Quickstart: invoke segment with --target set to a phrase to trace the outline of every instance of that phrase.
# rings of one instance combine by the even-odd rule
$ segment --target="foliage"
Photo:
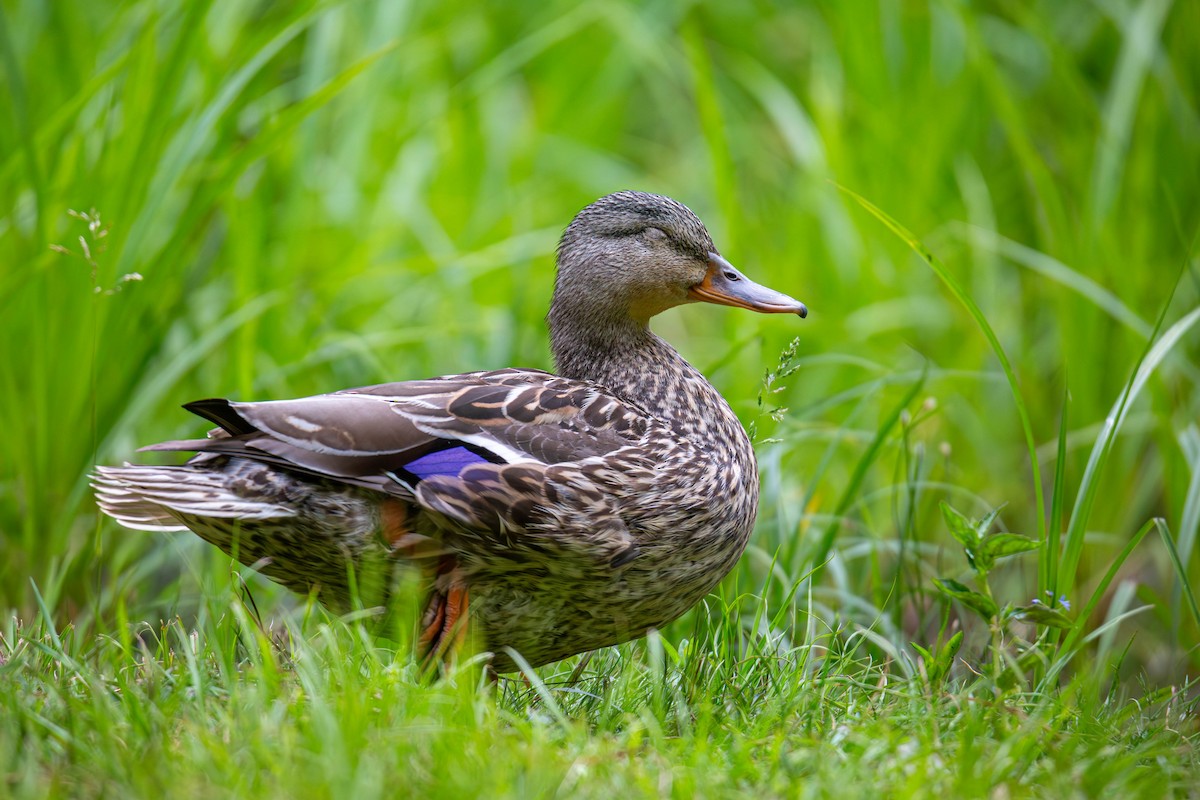
[[[977,521],[970,519],[943,501],[941,511],[952,537],[962,546],[968,562],[975,574],[980,591],[976,591],[952,578],[934,578],[932,582],[940,592],[973,611],[988,624],[991,634],[991,648],[993,660],[992,680],[1001,681],[1004,677],[1005,635],[1011,636],[1009,623],[1015,620],[1025,620],[1037,625],[1060,629],[1071,627],[1071,620],[1057,608],[1052,594],[1047,605],[1036,598],[1026,605],[1016,607],[1006,603],[1002,608],[996,601],[989,580],[989,574],[1001,559],[1037,550],[1044,545],[1040,540],[1011,533],[988,533],[1000,512],[996,508]],[[960,631],[957,645],[952,639],[933,662],[936,676],[944,675],[948,668],[947,662],[961,645]],[[1016,645],[1027,654],[1034,645],[1016,637]],[[1061,597],[1057,604],[1069,610],[1069,603]],[[920,650],[927,659],[933,658],[928,650]]]

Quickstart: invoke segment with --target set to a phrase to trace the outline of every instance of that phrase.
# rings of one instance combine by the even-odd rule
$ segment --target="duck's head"
[[[744,308],[764,313],[789,313],[807,316],[806,306],[788,296],[750,281],[718,253],[704,224],[686,206],[665,196],[624,190],[601,198],[582,210],[565,230],[558,249],[558,269],[550,317],[551,323],[571,317],[590,325],[630,322],[644,327],[651,317],[672,307],[691,302],[707,302]]]

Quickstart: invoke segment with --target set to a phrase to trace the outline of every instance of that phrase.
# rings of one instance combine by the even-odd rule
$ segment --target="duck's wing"
[[[465,533],[487,534],[489,548],[523,547],[529,531],[548,531],[574,519],[593,532],[599,555],[618,564],[636,552],[621,517],[615,490],[636,482],[653,483],[653,460],[644,448],[649,434],[657,440],[674,434],[640,408],[616,398],[595,384],[562,378],[541,371],[512,369],[371,386],[292,400],[241,403],[213,398],[184,406],[220,426],[208,439],[167,442],[144,449],[199,452],[192,462],[198,466],[218,456],[239,456],[413,501]]]
[[[595,384],[562,378],[541,371],[509,369],[378,385],[289,400],[250,402],[210,399],[189,403],[183,407],[221,426],[205,439],[166,442],[142,448],[151,451],[192,451],[203,454],[240,456],[351,484],[402,495],[409,494],[423,479],[454,474],[475,463],[549,465],[583,461],[636,444],[656,421],[637,407],[617,399]]]

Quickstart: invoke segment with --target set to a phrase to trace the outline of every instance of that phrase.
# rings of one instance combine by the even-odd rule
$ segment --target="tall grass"
[[[687,792],[687,780],[735,744],[721,708],[807,720],[800,733],[745,722],[746,751],[725,761],[727,778],[769,756],[785,766],[746,779],[767,786],[788,773],[848,781],[818,754],[837,735],[871,764],[871,736],[899,747],[904,724],[835,722],[884,707],[935,721],[927,742],[955,738],[954,758],[983,759],[955,788],[983,787],[989,776],[1069,771],[1069,752],[980,755],[1006,735],[970,701],[930,711],[911,643],[937,647],[965,630],[953,681],[988,661],[989,631],[936,593],[930,579],[966,569],[937,511],[942,500],[977,518],[1000,506],[999,526],[1046,542],[1037,555],[995,570],[996,597],[1017,606],[1049,589],[1075,603],[1071,630],[1039,641],[1041,689],[1085,693],[1182,683],[1200,665],[1194,607],[1200,498],[1199,270],[1192,244],[1200,223],[1200,61],[1190,32],[1200,27],[1196,3],[705,3],[556,2],[488,9],[458,2],[136,3],[5,3],[0,9],[0,416],[0,608],[12,609],[0,655],[43,674],[44,706],[11,712],[53,759],[129,768],[106,749],[136,733],[146,757],[183,750],[244,794],[348,763],[345,779],[381,793],[398,759],[432,768],[457,746],[451,731],[502,719],[505,751],[535,792],[632,780],[643,790]],[[706,219],[722,252],[753,277],[805,300],[814,313],[804,324],[707,307],[673,311],[655,322],[759,430],[764,500],[751,549],[718,597],[650,643],[597,656],[571,690],[558,686],[578,662],[541,671],[527,688],[504,683],[498,705],[479,700],[472,682],[418,692],[400,656],[319,615],[308,619],[282,591],[246,575],[263,627],[246,618],[227,560],[190,538],[135,535],[97,518],[85,484],[92,464],[130,459],[138,444],[202,431],[177,405],[202,396],[284,397],[379,381],[509,365],[549,366],[543,326],[556,235],[579,207],[620,187],[666,192]],[[1136,787],[1165,739],[1150,735],[1115,762],[1084,746],[1072,786]],[[228,749],[286,719],[311,762],[297,774],[236,778],[244,765],[269,763],[272,744]],[[623,772],[606,765],[648,742],[692,766]],[[431,737],[386,754],[362,739],[429,718]],[[120,784],[155,791],[161,773],[67,777],[79,792]],[[1022,707],[1027,733],[1068,713],[1040,694]],[[469,785],[486,786],[485,750],[468,736]],[[797,347],[757,404],[763,372],[797,335]],[[1087,708],[1119,729],[1124,707],[1097,698]],[[722,748],[680,754],[670,741],[700,742],[711,733]],[[111,724],[101,722],[115,696],[139,698]],[[623,734],[591,745],[579,723]],[[32,765],[8,785],[47,786]],[[819,755],[780,755],[803,740]],[[361,679],[361,698],[333,691]],[[239,721],[239,703],[267,716]]]

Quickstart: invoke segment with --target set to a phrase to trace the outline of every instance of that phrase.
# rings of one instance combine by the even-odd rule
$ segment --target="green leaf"
[[[967,551],[967,556],[971,566],[974,569],[983,576],[987,575],[994,565],[994,559],[981,551]]]
[[[940,650],[936,660],[934,667],[939,678],[945,676],[949,671],[957,654],[961,648],[963,640],[963,632],[960,630],[952,636]]]
[[[936,656],[928,649],[916,643],[911,643],[912,648],[922,656],[925,662],[925,673],[931,687],[939,685],[952,667],[954,659],[961,647],[963,640],[963,632],[959,631],[952,636],[938,651]]]
[[[1017,618],[1040,625],[1063,629],[1070,629],[1073,625],[1073,621],[1060,611],[1039,603],[1034,603],[1014,609],[1013,613]]]
[[[995,602],[989,598],[952,579],[946,578],[939,579],[935,578],[933,582],[940,591],[975,611],[986,620],[991,620],[998,612],[998,608]]]
[[[1035,550],[1041,547],[1041,543],[1030,537],[1009,533],[1000,533],[985,539],[980,546],[977,557],[993,562],[997,559]]]
[[[947,526],[952,536],[966,548],[973,549],[977,546],[980,538],[978,531],[970,519],[942,500],[940,507]]]
[[[975,523],[975,528],[977,535],[981,538],[985,536],[999,514],[1004,504],[999,507],[995,508]]]

